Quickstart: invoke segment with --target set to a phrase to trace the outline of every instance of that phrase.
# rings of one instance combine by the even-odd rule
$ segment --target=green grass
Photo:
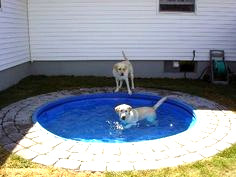
[[[158,170],[136,171],[127,172],[96,174],[98,173],[76,173],[59,169],[60,170],[50,167],[46,167],[33,163],[18,156],[12,154],[6,151],[0,146],[0,176],[53,176],[97,176],[101,175],[111,177],[109,176],[122,177],[140,177],[144,176],[155,177],[165,177],[172,176],[177,177],[184,176],[193,177],[207,176],[211,177],[220,176],[236,176],[236,145],[232,145],[230,148],[222,152],[211,158],[200,161],[194,163],[172,168],[166,168]],[[108,87],[106,86],[114,87],[115,83],[113,78],[101,77],[84,77],[62,76],[49,77],[43,76],[31,76],[24,79],[14,86],[4,91],[0,92],[0,109],[12,103],[22,99],[41,94],[62,90],[71,90],[86,87],[86,88],[99,87]],[[234,82],[229,85],[215,85],[202,81],[196,80],[174,79],[135,79],[135,85],[140,87],[171,90],[184,92],[210,99],[227,107],[232,111],[236,111],[236,83]]]

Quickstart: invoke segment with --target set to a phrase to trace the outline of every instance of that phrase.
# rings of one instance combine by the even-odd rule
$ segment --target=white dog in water
[[[123,56],[125,60],[125,61],[120,62],[115,64],[113,67],[113,76],[115,77],[116,83],[116,88],[115,92],[118,92],[119,90],[122,86],[124,80],[125,80],[127,87],[129,95],[130,94],[132,94],[132,92],[129,85],[129,75],[131,79],[131,88],[134,89],[134,74],[133,67],[132,65],[128,59],[125,55],[123,51],[122,52]]]
[[[126,124],[125,128],[129,128],[134,125],[136,125],[138,121],[145,119],[150,122],[153,123],[154,123],[158,120],[156,120],[156,109],[170,96],[166,96],[161,99],[152,107],[141,107],[133,109],[130,105],[125,104],[117,105],[119,106],[115,107],[115,111],[118,113],[121,120],[126,123]]]

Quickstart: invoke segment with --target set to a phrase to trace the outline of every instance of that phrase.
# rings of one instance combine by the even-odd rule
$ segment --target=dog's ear
[[[128,66],[125,65],[124,68],[125,72],[126,71],[128,70]]]
[[[127,109],[129,110],[127,111],[131,111],[132,109],[132,107],[130,105]]]
[[[118,113],[120,110],[120,106],[116,106],[115,109],[116,112]]]
[[[115,63],[114,68],[117,72],[118,70],[118,65],[116,64]]]

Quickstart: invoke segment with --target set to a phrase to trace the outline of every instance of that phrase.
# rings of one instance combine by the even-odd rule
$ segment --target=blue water
[[[143,94],[132,94],[131,96],[126,94],[115,94],[105,93],[103,94],[97,94],[85,95],[62,99],[43,106],[37,110],[33,116],[34,119],[40,123],[42,127],[43,127],[52,133],[63,138],[89,142],[107,142],[111,143],[134,142],[157,139],[177,134],[186,130],[194,124],[195,120],[191,107],[188,106],[176,100],[169,99],[161,105],[157,111],[157,124],[151,124],[145,120],[141,121],[135,126],[125,130],[117,114],[114,109],[118,104],[130,104],[133,108],[145,106],[153,106],[160,98],[160,97]]]

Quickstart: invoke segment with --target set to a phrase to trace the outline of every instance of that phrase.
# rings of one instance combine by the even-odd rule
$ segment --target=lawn
[[[158,170],[122,172],[115,173],[81,172],[77,172],[39,165],[12,154],[6,151],[0,146],[0,176],[45,176],[43,177],[52,176],[64,176],[68,177],[79,176],[106,176],[110,177],[117,176],[121,177],[125,176],[130,177],[153,176],[151,177],[178,176],[215,176],[231,176],[229,177],[236,176],[236,144],[211,158],[193,163],[173,168],[166,168]],[[108,87],[106,86],[115,87],[114,78],[98,77],[84,77],[62,76],[51,77],[41,76],[31,76],[24,79],[14,86],[4,91],[0,92],[0,108],[22,99],[40,94],[62,90],[71,90],[86,87],[86,88],[97,87]],[[204,97],[219,103],[227,107],[231,110],[236,111],[236,82],[233,82],[229,85],[214,85],[203,81],[195,80],[173,79],[135,79],[135,83],[138,87],[162,89],[172,90],[184,92],[199,96]]]

